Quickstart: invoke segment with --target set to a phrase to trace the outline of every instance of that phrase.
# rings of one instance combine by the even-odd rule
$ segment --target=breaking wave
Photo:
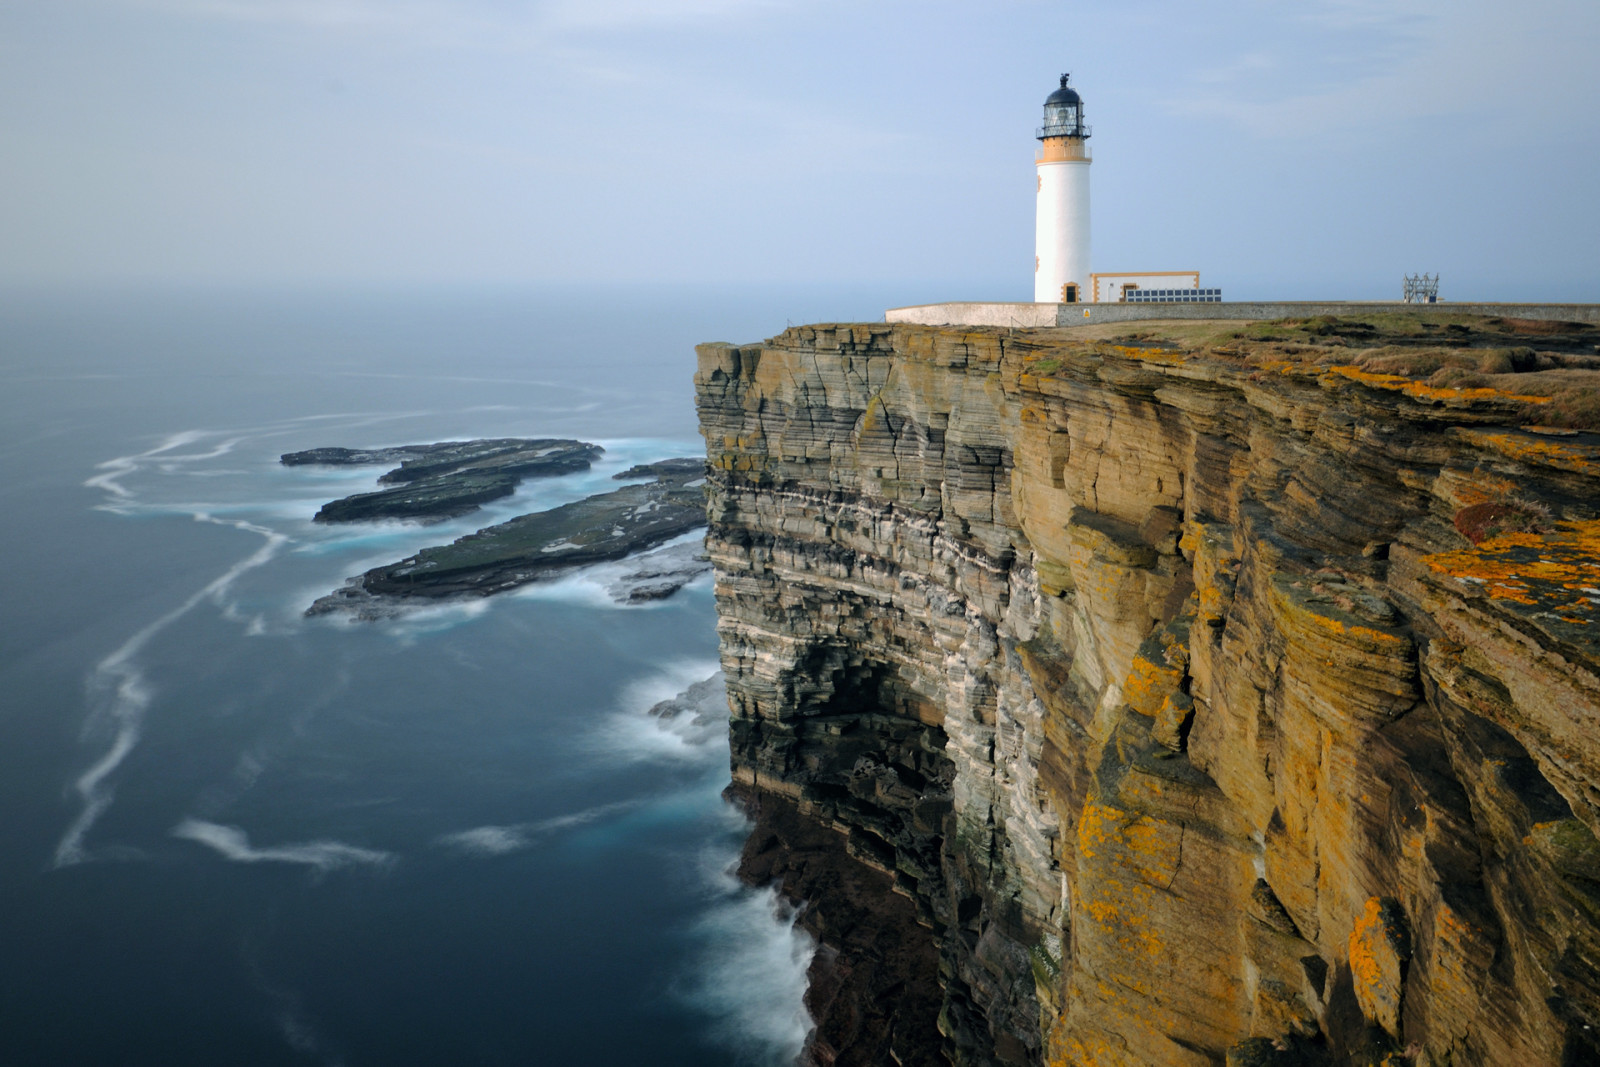
[[[625,688],[616,711],[606,718],[590,740],[597,754],[610,761],[639,762],[661,760],[708,763],[727,760],[725,740],[728,708],[718,662],[707,660],[683,660]]]
[[[735,856],[722,852],[706,854],[703,870],[712,902],[693,932],[701,945],[695,970],[680,992],[690,1006],[712,1018],[711,1036],[747,1067],[793,1067],[815,1026],[804,1002],[810,964],[817,948],[812,936],[796,924],[798,913],[772,887],[754,888],[740,883],[734,872]]]

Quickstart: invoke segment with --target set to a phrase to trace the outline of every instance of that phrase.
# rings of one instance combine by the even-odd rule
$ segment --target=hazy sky
[[[1031,297],[1034,128],[1059,72],[1071,70],[1092,125],[1095,270],[1195,269],[1230,296],[1390,297],[1406,271],[1440,271],[1447,299],[1600,299],[1600,4],[1592,0],[1157,0],[930,2],[761,0],[0,0],[0,282],[520,282],[545,280],[830,282],[927,280],[928,297]]]

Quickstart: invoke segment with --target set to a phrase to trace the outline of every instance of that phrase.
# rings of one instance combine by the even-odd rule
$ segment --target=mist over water
[[[717,670],[709,581],[647,606],[621,606],[606,594],[615,564],[486,600],[436,605],[378,624],[301,617],[310,601],[358,572],[510,517],[616,487],[611,475],[639,462],[701,452],[689,405],[693,340],[762,333],[736,299],[712,294],[604,319],[573,299],[324,302],[0,303],[0,354],[15,385],[0,401],[0,455],[9,460],[0,527],[13,558],[0,623],[0,915],[0,1063],[340,1063],[784,1064],[793,1060],[811,1026],[801,1002],[812,947],[772,892],[740,886],[730,873],[747,825],[719,796],[728,779],[725,713],[650,713]],[[322,445],[368,446],[490,436],[578,436],[608,450],[590,473],[525,482],[515,496],[445,524],[318,526],[309,521],[322,502],[372,487],[383,469],[282,468],[279,453]]]

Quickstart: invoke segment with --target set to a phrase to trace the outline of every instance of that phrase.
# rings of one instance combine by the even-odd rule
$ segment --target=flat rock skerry
[[[427,548],[399,562],[370,570],[312,604],[306,615],[348,612],[357,618],[377,618],[396,613],[407,601],[486,596],[584,566],[616,560],[643,552],[704,527],[704,463],[698,459],[674,459],[636,467],[616,477],[646,480],[552,509],[520,516],[461,538],[450,544]],[[667,595],[705,570],[691,558],[658,568],[646,566],[629,599],[646,600]],[[677,584],[665,589],[662,584],[668,571],[678,577]]]
[[[532,477],[550,477],[587,470],[604,452],[600,446],[570,439],[487,439],[370,449],[321,448],[285,454],[279,459],[283,465],[367,466],[400,461],[400,465],[377,480],[394,488],[353,495],[324,505],[313,518],[315,522],[342,523],[392,519],[436,522],[470,513],[485,503],[511,495],[522,480]]]

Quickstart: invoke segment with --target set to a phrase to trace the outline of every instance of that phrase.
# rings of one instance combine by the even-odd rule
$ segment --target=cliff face
[[[696,390],[710,464],[709,535],[733,725],[734,781],[757,817],[746,873],[783,879],[824,944],[813,970],[814,1060],[825,1063],[1122,1064],[1321,1063],[1552,1064],[1600,1062],[1600,521],[1600,444],[1593,435],[1551,437],[1506,428],[1519,402],[1491,389],[1436,389],[1340,367],[1074,340],[1069,332],[874,325],[795,328],[761,346],[702,345]]]

